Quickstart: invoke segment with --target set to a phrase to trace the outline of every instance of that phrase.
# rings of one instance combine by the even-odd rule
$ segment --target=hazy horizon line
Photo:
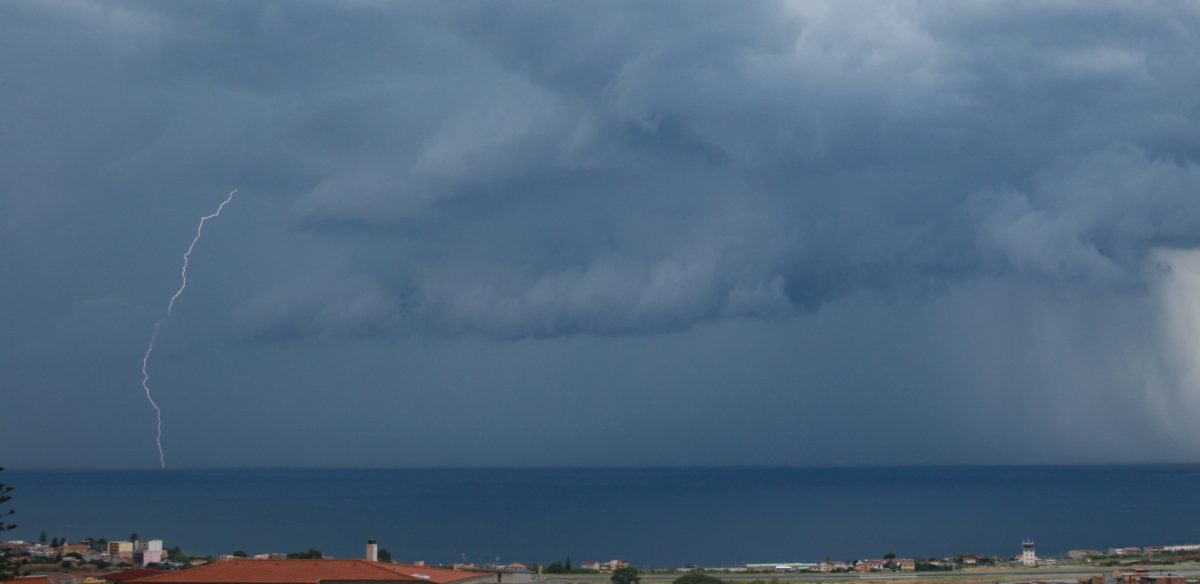
[[[8,472],[134,472],[211,471],[514,471],[518,470],[539,471],[596,471],[697,470],[892,470],[915,469],[976,469],[1101,468],[1145,468],[1200,467],[1200,461],[1176,461],[1172,462],[1121,462],[981,463],[912,464],[772,465],[755,464],[743,465],[495,465],[491,466],[467,465],[363,466],[175,466],[164,469],[148,466],[125,467],[81,466],[52,467],[48,466],[0,466]]]

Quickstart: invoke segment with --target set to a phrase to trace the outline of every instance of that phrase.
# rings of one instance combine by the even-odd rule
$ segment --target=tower
[[[1036,567],[1038,563],[1034,542],[1032,539],[1025,539],[1022,543],[1022,551],[1020,560],[1022,565],[1028,567]]]

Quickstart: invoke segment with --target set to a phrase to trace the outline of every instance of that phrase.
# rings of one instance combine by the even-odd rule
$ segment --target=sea
[[[44,532],[50,537],[160,538],[193,554],[292,552],[315,549],[333,557],[360,557],[367,538],[373,538],[398,561],[534,563],[624,560],[644,568],[660,568],[875,558],[892,551],[901,557],[936,557],[964,553],[1010,556],[1018,553],[1023,539],[1034,539],[1040,555],[1055,555],[1074,549],[1200,543],[1200,465],[1147,466],[839,468],[340,469],[62,471],[4,470],[0,480],[16,488],[5,507],[16,510],[17,529],[3,534],[5,539],[34,539]]]

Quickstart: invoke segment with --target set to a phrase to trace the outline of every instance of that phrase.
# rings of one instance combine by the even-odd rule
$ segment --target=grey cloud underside
[[[1200,311],[1191,300],[1199,284],[1200,168],[1200,11],[1195,3],[1017,2],[808,2],[800,3],[34,2],[0,2],[0,320],[8,332],[0,358],[18,411],[50,407],[79,422],[45,437],[45,452],[77,457],[92,414],[124,421],[113,440],[148,446],[136,365],[196,222],[235,186],[242,190],[192,256],[191,285],[156,348],[155,379],[165,406],[167,448],[193,464],[660,464],[967,462],[1160,460],[1195,457]],[[664,418],[733,431],[700,437],[666,431]],[[44,431],[32,421],[0,419],[0,441]],[[512,433],[510,421],[533,415],[541,426]],[[412,407],[424,416],[395,424]]]
[[[48,67],[90,79],[93,89],[83,109],[54,75],[35,79],[28,63],[10,54],[5,66],[29,78],[7,92],[17,130],[34,137],[50,118],[108,144],[68,146],[38,160],[48,170],[83,167],[110,184],[160,166],[168,179],[212,184],[211,167],[288,205],[298,228],[343,250],[301,275],[284,275],[239,309],[251,336],[262,338],[384,334],[409,329],[510,337],[674,331],[716,318],[788,316],[864,290],[890,295],[939,291],[976,277],[1021,278],[1033,283],[1139,289],[1147,253],[1158,246],[1192,248],[1200,231],[1195,203],[1197,140],[1195,5],[1167,2],[1137,9],[1116,4],[758,3],[746,7],[706,2],[689,4],[356,4],[346,7],[301,3],[9,5],[9,27],[18,42],[42,45]],[[5,209],[9,230],[53,204],[53,185],[23,180],[26,153],[42,154],[35,138],[7,159]],[[26,37],[39,24],[77,32],[72,43]],[[53,92],[48,105],[20,98],[29,88]],[[91,68],[71,70],[87,57]]]
[[[413,327],[508,336],[670,331],[726,317],[774,317],[809,311],[855,291],[920,292],[979,277],[1018,277],[1050,285],[1112,286],[1137,291],[1147,252],[1158,246],[1192,247],[1200,230],[1196,210],[1196,101],[1183,97],[1196,81],[1195,42],[1184,23],[1197,23],[1194,6],[1165,3],[1149,13],[1113,6],[853,4],[760,4],[748,8],[702,3],[683,10],[668,6],[472,6],[422,15],[453,47],[437,72],[421,71],[390,95],[415,107],[386,120],[411,133],[404,144],[335,164],[298,198],[293,209],[304,224],[394,233],[397,249],[371,276],[398,291],[396,307]],[[455,89],[435,105],[410,95],[435,87]]]

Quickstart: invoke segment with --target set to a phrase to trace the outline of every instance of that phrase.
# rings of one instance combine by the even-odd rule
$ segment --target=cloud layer
[[[1121,445],[1088,443],[1071,413],[1081,400],[1106,402],[1090,415],[1106,423],[1137,411],[1139,439],[1126,458],[1198,437],[1177,423],[1172,406],[1194,413],[1196,392],[1175,316],[1188,314],[1190,252],[1200,243],[1199,88],[1200,12],[1193,3],[1050,2],[536,3],[123,3],[11,2],[0,7],[2,130],[0,134],[0,267],[14,381],[45,395],[78,396],[84,378],[123,388],[117,348],[134,344],[170,282],[181,234],[234,185],[244,194],[197,251],[196,286],[166,339],[164,359],[226,362],[236,374],[264,379],[277,351],[295,350],[345,376],[291,380],[307,396],[334,385],[384,386],[409,371],[338,368],[378,349],[392,356],[433,342],[432,361],[470,359],[490,351],[533,367],[545,351],[563,350],[561,371],[536,380],[456,379],[429,372],[447,408],[504,394],[551,401],[612,391],[571,377],[637,346],[652,358],[624,379],[654,413],[707,394],[701,418],[736,409],[712,383],[778,410],[802,395],[827,395],[821,408],[923,395],[900,410],[943,429],[906,442],[932,448],[958,431],[969,448],[984,449],[1014,424],[1058,428],[1038,435],[1065,445],[1055,457],[1102,459]],[[815,450],[787,447],[825,435],[798,429],[736,449],[707,445],[718,460],[813,461]],[[718,346],[724,365],[684,389],[662,380],[687,378],[672,356]],[[561,452],[532,460],[558,462],[602,443],[610,426],[584,426]],[[65,342],[91,372],[40,377]],[[945,413],[986,407],[1007,412],[994,425],[957,426]],[[789,353],[762,378],[749,366],[774,348]],[[707,459],[680,444],[650,461]],[[904,460],[964,460],[967,450],[923,457],[895,454]],[[868,461],[867,446],[851,443],[834,449]],[[496,455],[521,451],[531,438],[520,436]],[[93,334],[105,349],[78,340]]]

